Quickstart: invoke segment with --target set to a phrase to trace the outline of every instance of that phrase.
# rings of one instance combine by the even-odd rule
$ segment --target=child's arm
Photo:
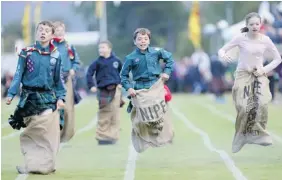
[[[268,36],[266,39],[267,46],[267,50],[269,50],[272,54],[274,58],[273,57],[273,61],[270,62],[270,63],[263,67],[263,72],[267,74],[269,72],[270,72],[278,66],[282,61],[281,57],[276,47],[273,43],[271,39]]]
[[[241,40],[241,35],[242,37],[241,33],[240,35],[234,37],[231,41],[227,43],[220,49],[219,49],[218,53],[219,59],[227,62],[232,62],[231,56],[230,58],[226,53],[228,53],[226,52],[233,48],[239,45],[239,44]]]
[[[57,100],[61,100],[65,101],[66,90],[64,85],[64,81],[62,67],[62,61],[60,55],[56,63],[55,76],[54,74],[55,88],[55,94],[57,98]]]
[[[93,87],[95,87],[94,80],[93,81],[93,76],[96,71],[97,67],[97,60],[95,60],[89,67],[86,75],[88,88],[91,89]]]
[[[121,79],[121,85],[125,88],[126,92],[129,88],[133,88],[133,87],[129,80],[129,72],[131,71],[132,67],[132,62],[131,60],[126,58],[125,61],[124,65],[123,65],[120,73]]]
[[[119,64],[118,69],[119,74],[120,73],[122,68],[122,64],[123,65],[120,59],[117,59]]]
[[[164,60],[165,64],[164,73],[170,76],[171,73],[173,69],[174,61],[172,57],[172,53],[169,52],[163,49],[161,49],[160,52],[159,58]]]
[[[20,55],[19,56],[17,67],[15,74],[11,83],[10,87],[8,91],[8,95],[6,96],[12,100],[17,93],[19,88],[20,84],[21,83],[24,70],[26,61],[26,55],[27,55],[25,51],[21,51]]]
[[[79,67],[80,69],[80,63],[81,65],[80,59],[75,47],[73,46],[71,46],[71,48],[74,54],[74,58],[75,59],[71,60],[72,64],[72,69],[76,71],[78,71]]]

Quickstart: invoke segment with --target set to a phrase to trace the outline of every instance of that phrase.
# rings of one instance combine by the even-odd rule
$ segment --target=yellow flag
[[[24,8],[24,14],[22,20],[22,33],[25,44],[25,45],[29,45],[31,42],[31,35],[30,16],[30,12],[31,8],[30,4],[26,4]]]
[[[34,12],[34,24],[36,25],[40,22],[41,18],[41,3],[43,2],[38,1],[40,2],[37,2]]]
[[[102,17],[103,11],[104,1],[96,1],[95,9],[95,13],[96,17],[100,19]]]
[[[192,3],[192,7],[190,13],[190,15],[188,23],[188,31],[189,35],[188,36],[190,40],[191,40],[194,47],[195,48],[200,48],[201,46],[201,34],[200,17],[200,13],[199,2],[197,1],[193,1]]]

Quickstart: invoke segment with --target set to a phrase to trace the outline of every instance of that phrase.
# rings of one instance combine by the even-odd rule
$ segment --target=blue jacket
[[[87,81],[88,87],[89,89],[94,86],[95,86],[93,78],[94,73],[96,73],[95,76],[98,88],[102,88],[112,84],[120,84],[121,81],[119,73],[120,73],[122,66],[122,64],[120,60],[112,53],[111,54],[109,58],[107,58],[101,57],[101,56],[90,65],[87,72]]]

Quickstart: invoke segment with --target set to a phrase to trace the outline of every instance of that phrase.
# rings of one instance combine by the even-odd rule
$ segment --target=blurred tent
[[[87,32],[70,32],[66,33],[66,38],[69,43],[73,45],[82,45],[97,44],[99,42],[100,34],[99,36],[99,31],[91,31]]]

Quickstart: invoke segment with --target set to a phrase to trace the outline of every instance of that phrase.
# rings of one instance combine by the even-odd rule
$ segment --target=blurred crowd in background
[[[219,103],[225,103],[224,93],[231,91],[234,79],[234,74],[237,63],[236,58],[232,64],[227,64],[219,60],[216,51],[205,50],[206,48],[194,48],[193,53],[187,52],[185,56],[181,58],[178,56],[174,56],[175,62],[174,70],[167,84],[170,89],[173,93],[188,93],[199,94],[210,93],[214,94],[215,101]],[[282,2],[273,9],[269,11],[271,14],[263,18],[261,32],[270,37],[272,41],[276,44],[282,56]],[[282,96],[282,63],[274,71],[268,74],[270,82],[270,87],[273,98],[273,103],[277,102],[276,97]],[[76,87],[83,97],[84,96],[90,93],[88,88],[87,88],[85,76],[89,63],[83,63],[83,65],[77,74],[77,82]],[[7,96],[7,90],[9,87],[13,78],[13,72],[2,69],[1,77],[2,97]],[[89,62],[97,58],[97,53],[94,54]],[[264,64],[270,63],[269,62],[268,58],[266,58]],[[79,55],[84,53],[78,49]],[[124,56],[119,56],[123,62]],[[155,40],[156,44],[162,44]],[[117,45],[114,44],[114,52]],[[1,62],[3,64],[3,56]],[[112,25],[109,22],[108,26]],[[92,50],[92,52],[97,50]]]

